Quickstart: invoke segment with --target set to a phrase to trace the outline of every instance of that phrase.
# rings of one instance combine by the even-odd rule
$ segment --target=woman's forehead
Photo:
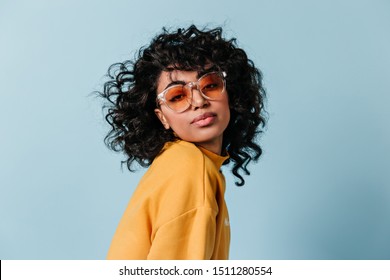
[[[172,65],[167,67],[165,71],[164,69],[160,74],[159,78],[164,76],[168,77],[172,81],[180,80],[180,77],[191,76],[194,74],[199,78],[200,77],[206,73],[212,71],[216,71],[218,67],[211,63],[209,63],[203,66],[194,67],[193,69],[185,69],[185,67],[177,66]]]

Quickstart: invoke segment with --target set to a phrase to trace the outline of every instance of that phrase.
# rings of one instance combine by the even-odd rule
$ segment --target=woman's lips
[[[190,123],[196,125],[200,127],[209,126],[207,125],[213,124],[216,118],[216,114],[214,113],[209,112],[198,116],[196,118],[192,119],[194,120]]]

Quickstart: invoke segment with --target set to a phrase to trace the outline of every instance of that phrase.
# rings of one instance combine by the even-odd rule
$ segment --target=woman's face
[[[222,146],[223,133],[228,125],[230,118],[230,114],[228,96],[225,89],[216,100],[211,100],[205,99],[197,89],[193,87],[192,92],[192,102],[188,109],[180,113],[178,113],[168,108],[166,104],[162,102],[160,108],[155,109],[155,113],[165,128],[166,129],[172,129],[179,138],[186,141],[194,143],[220,155]],[[195,82],[199,79],[198,72],[194,71],[185,71],[175,70],[169,72],[163,71],[158,79],[157,88],[157,93],[161,93],[173,82],[186,83]]]

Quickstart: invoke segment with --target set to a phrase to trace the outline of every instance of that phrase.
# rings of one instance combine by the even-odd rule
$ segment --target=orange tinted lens
[[[199,85],[201,90],[203,94],[212,99],[219,98],[224,88],[224,85],[222,77],[216,73],[212,73],[205,76],[199,81]]]
[[[187,103],[188,97],[188,93],[182,85],[177,85],[179,86],[174,86],[168,89],[168,90],[165,95],[165,99],[167,104],[171,109],[179,111],[188,106],[188,101]]]

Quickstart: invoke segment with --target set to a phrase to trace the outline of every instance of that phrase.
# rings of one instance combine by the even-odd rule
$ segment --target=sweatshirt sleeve
[[[150,250],[147,259],[174,259],[178,260],[183,259],[209,260],[212,256],[215,244],[216,228],[216,211],[210,208],[204,207],[203,206],[189,211],[161,226],[157,231]]]

